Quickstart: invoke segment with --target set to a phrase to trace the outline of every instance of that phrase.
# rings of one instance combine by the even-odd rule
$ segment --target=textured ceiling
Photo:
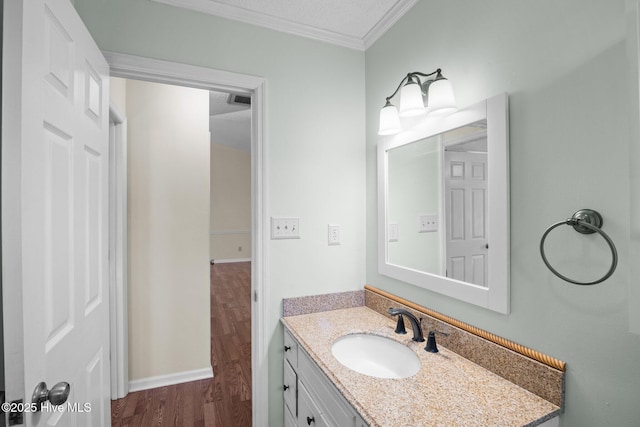
[[[360,50],[365,50],[415,4],[418,0],[152,0],[157,2],[169,4],[235,20],[265,27],[275,30],[290,33]]]

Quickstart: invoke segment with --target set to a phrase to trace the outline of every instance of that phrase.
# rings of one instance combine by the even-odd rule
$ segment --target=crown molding
[[[419,1],[417,0],[399,0],[363,38],[364,50],[368,49],[372,45],[403,16]]]
[[[287,19],[266,15],[261,13],[209,0],[152,0],[150,1],[187,9],[253,25],[259,26],[273,30],[362,51],[366,50],[411,8],[418,0],[399,0],[381,20],[362,38],[347,35],[298,23]]]

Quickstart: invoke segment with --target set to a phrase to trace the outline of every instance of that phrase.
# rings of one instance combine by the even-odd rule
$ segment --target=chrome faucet
[[[418,342],[423,342],[424,338],[420,322],[420,320],[407,310],[399,308],[389,308],[388,313],[392,316],[399,315],[396,333],[404,333],[404,323],[401,316],[406,316],[409,320],[411,324],[413,331],[413,336],[412,340]]]

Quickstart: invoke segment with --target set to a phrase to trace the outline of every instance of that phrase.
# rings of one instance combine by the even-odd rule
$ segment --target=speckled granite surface
[[[561,371],[503,347],[459,328],[370,291],[366,290],[365,295],[366,306],[391,319],[387,311],[389,307],[404,308],[413,313],[417,317],[422,319],[423,331],[437,330],[448,333],[450,336],[438,336],[437,340],[439,344],[473,362],[555,404],[563,408],[564,398],[565,373]]]
[[[363,306],[365,301],[365,290],[354,291],[301,297],[283,299],[283,316],[286,317],[325,311]]]
[[[396,323],[366,306],[282,318],[282,322],[370,426],[465,426],[535,426],[561,413],[559,407],[466,359],[439,344],[440,352],[436,354],[428,353],[423,350],[425,343],[413,343],[408,335],[398,335],[394,333]],[[338,337],[354,333],[369,333],[387,337],[406,344],[418,354],[422,364],[420,371],[414,376],[406,379],[380,379],[359,374],[341,365],[331,354],[331,345]]]

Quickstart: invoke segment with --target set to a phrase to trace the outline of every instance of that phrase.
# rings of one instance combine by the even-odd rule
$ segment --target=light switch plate
[[[289,218],[271,217],[271,240],[282,239],[300,239],[300,218]]]
[[[335,224],[329,224],[328,227],[328,244],[331,245],[340,245],[340,226]]]
[[[423,214],[419,216],[419,220],[418,231],[419,233],[428,232],[434,232],[438,230],[438,218],[437,214]]]
[[[398,223],[392,222],[391,221],[388,225],[388,241],[391,242],[397,242],[399,239],[399,227]]]

